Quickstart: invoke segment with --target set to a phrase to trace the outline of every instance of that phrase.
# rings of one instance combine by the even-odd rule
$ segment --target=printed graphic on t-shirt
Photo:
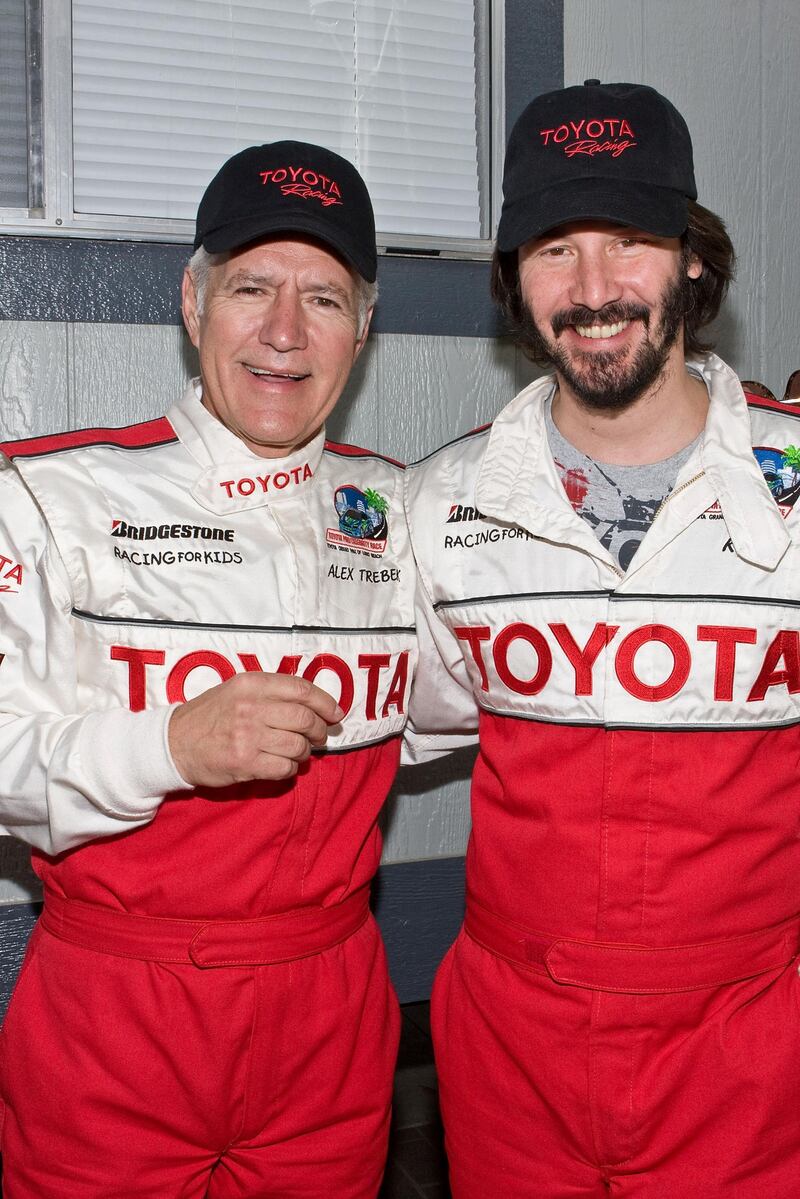
[[[627,493],[608,472],[610,468],[588,461],[586,467],[568,467],[555,458],[566,493],[575,510],[594,530],[601,544],[613,554],[623,570],[627,570],[633,557],[669,490],[663,493],[643,498]]]
[[[552,419],[551,402],[545,406],[545,424],[550,448],[566,494],[574,509],[594,531],[599,541],[615,558],[623,571],[627,571],[640,544],[664,501],[673,488],[679,472],[699,442],[699,438],[667,459],[646,465],[612,465],[596,461],[575,447],[562,436]]]

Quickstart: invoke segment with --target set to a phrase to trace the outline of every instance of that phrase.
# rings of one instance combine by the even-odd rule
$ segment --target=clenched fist
[[[173,710],[168,727],[169,745],[176,767],[187,783],[196,786],[220,787],[255,779],[281,780],[291,777],[313,749],[325,744],[329,725],[338,723],[345,715],[330,695],[306,680],[288,675],[248,672],[234,676]]]

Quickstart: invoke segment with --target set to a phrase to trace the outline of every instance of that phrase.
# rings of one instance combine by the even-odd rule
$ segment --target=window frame
[[[179,281],[189,255],[187,245],[69,237],[62,229],[60,237],[0,236],[0,320],[180,325]],[[495,337],[502,332],[497,311],[489,296],[489,263],[485,260],[448,260],[428,254],[383,255],[379,260],[380,299],[371,328],[374,333],[478,337]],[[505,137],[523,108],[537,94],[564,86],[563,0],[505,0]]]
[[[192,244],[195,223],[187,219],[129,217],[79,213],[74,210],[72,88],[72,0],[26,0],[26,5],[41,34],[41,124],[32,123],[34,143],[39,137],[41,149],[41,204],[27,209],[0,208],[0,234],[174,244]],[[501,179],[505,123],[505,87],[504,66],[505,0],[483,0],[478,9],[476,36],[478,59],[486,62],[489,74],[485,112],[479,112],[478,155],[484,170],[481,203],[489,206],[486,238],[456,238],[379,232],[379,254],[412,254],[431,257],[482,259],[490,258],[502,194]]]

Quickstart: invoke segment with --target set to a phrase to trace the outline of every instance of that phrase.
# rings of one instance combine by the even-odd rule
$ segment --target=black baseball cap
[[[341,156],[325,148],[309,143],[288,140],[247,148],[226,161],[206,189],[199,206],[194,247],[203,246],[210,254],[228,251],[267,235],[300,233],[318,238],[342,256],[366,280],[373,283],[378,272],[374,214],[366,185],[355,167]]]
[[[603,220],[631,226],[659,236],[680,236],[688,224],[688,200],[697,198],[691,139],[684,119],[670,102],[651,87],[629,83],[605,83],[592,79],[583,84],[543,94],[527,105],[512,129],[506,155],[503,187],[504,199],[497,237],[498,250],[507,252],[561,224],[578,220]]]

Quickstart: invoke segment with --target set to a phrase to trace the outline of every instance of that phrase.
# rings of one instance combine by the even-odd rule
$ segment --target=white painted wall
[[[761,380],[781,398],[789,374],[800,365],[800,69],[800,10],[796,0],[564,0],[565,84],[581,83],[585,78],[648,83],[670,98],[686,118],[693,137],[699,200],[726,220],[739,260],[737,280],[724,314],[718,323],[718,350],[744,378]]]

